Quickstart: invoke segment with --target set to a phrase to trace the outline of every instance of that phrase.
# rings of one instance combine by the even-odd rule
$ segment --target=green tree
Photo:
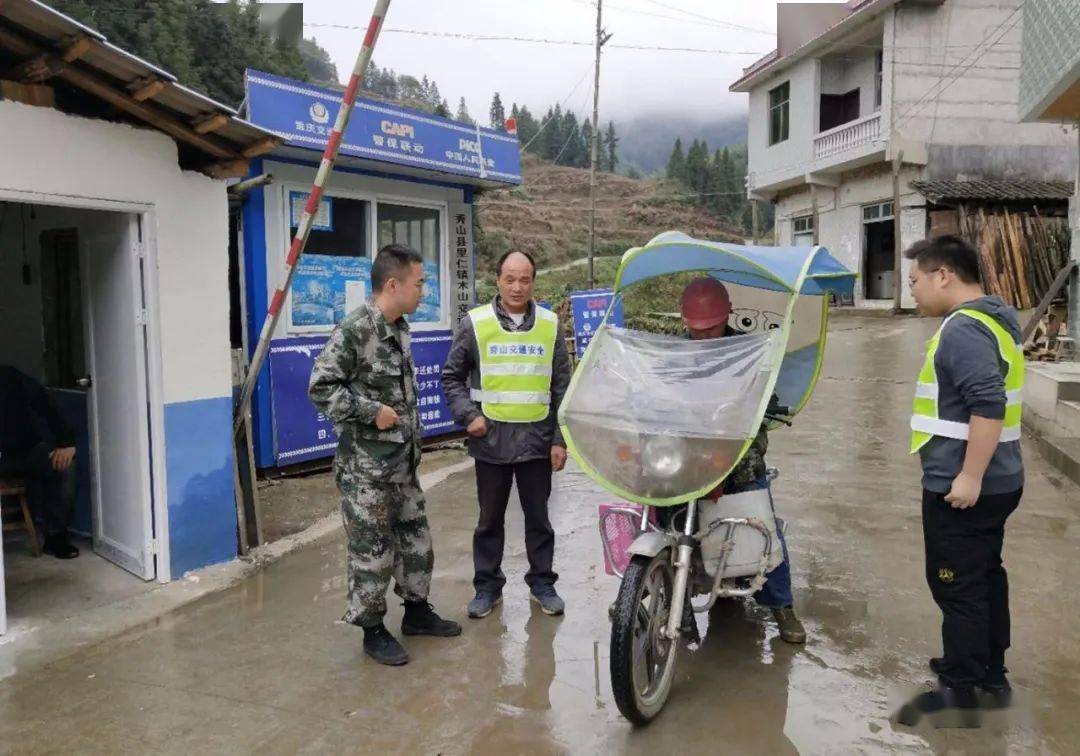
[[[695,139],[686,155],[686,183],[694,193],[701,193],[706,191],[708,154],[707,146],[704,141]]]
[[[670,180],[680,182],[685,184],[687,180],[686,165],[686,158],[684,155],[681,138],[676,138],[673,149],[668,161],[666,169],[666,177]]]
[[[615,127],[613,121],[609,121],[603,145],[606,153],[606,170],[613,173],[616,171],[616,167],[619,161],[617,155],[617,144],[619,139],[616,135]]]
[[[529,151],[535,153],[539,153],[542,147],[540,138],[533,141],[539,130],[540,126],[526,106],[522,106],[518,112],[518,135],[519,143],[522,147],[531,143]]]
[[[581,131],[575,114],[568,110],[563,115],[561,133],[563,140],[559,147],[559,156],[556,162],[560,165],[582,167],[582,161],[587,159],[582,153]]]
[[[495,129],[504,130],[506,117],[505,110],[499,93],[495,91],[489,111],[490,121],[491,128]]]
[[[237,105],[244,96],[243,78],[245,69],[250,67],[293,78],[309,80],[305,62],[297,46],[282,40],[275,42],[259,27],[259,3],[234,0],[224,3],[213,3],[208,0],[110,0],[108,4],[79,0],[50,0],[50,6],[100,31],[114,44],[171,72],[184,84],[226,104]]]
[[[549,108],[543,122],[545,126],[542,137],[543,147],[542,156],[546,159],[554,162],[565,142],[565,136],[563,132],[563,117],[561,106],[557,104],[553,109]]]
[[[736,166],[727,147],[717,151],[717,161],[719,178],[718,190],[721,194],[717,198],[716,206],[721,215],[737,223],[741,223],[742,204],[743,200],[740,176],[736,173]]]
[[[469,114],[466,102],[464,97],[461,97],[455,115],[455,120],[457,120],[472,125],[476,124]]]
[[[335,85],[340,84],[336,67],[327,51],[321,48],[314,39],[303,38],[299,43],[298,49],[303,61],[304,67],[311,81],[322,84]]]
[[[589,167],[591,160],[592,138],[592,125],[590,120],[586,118],[582,121],[580,129],[583,161],[581,167]],[[597,166],[598,170],[603,170],[602,152],[598,159]]]

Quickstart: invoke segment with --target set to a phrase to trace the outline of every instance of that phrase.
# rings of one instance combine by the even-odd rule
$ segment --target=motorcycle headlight
[[[678,474],[683,468],[686,462],[686,446],[683,440],[673,436],[659,435],[646,440],[643,446],[642,462],[644,471],[648,477],[659,479],[669,479]]]

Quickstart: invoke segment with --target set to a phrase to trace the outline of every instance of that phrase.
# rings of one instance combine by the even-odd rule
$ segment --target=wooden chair
[[[30,543],[31,552],[34,557],[39,557],[42,552],[31,512],[28,503],[25,482],[20,479],[0,480],[0,497],[9,496],[16,498],[19,504],[10,506],[0,505],[0,517],[11,512],[21,512],[22,522],[17,521],[3,524],[2,531],[7,532],[21,529],[27,532]]]

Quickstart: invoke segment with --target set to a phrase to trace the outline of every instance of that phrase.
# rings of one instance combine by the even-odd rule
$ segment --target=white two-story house
[[[1016,122],[1024,0],[854,0],[844,3],[778,4],[777,49],[747,68],[730,90],[749,93],[748,197],[775,204],[777,244],[821,244],[861,276],[854,304],[867,306],[893,301],[896,276],[906,276],[906,260],[896,272],[895,237],[898,228],[902,249],[928,235],[927,200],[910,185],[913,180],[1036,179],[1072,180],[1075,169],[1075,137],[1060,125]],[[901,207],[894,208],[893,166],[897,169]],[[902,307],[915,305],[903,284]]]

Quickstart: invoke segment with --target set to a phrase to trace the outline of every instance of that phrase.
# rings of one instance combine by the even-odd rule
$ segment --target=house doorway
[[[863,265],[862,276],[864,284],[863,297],[868,300],[892,300],[894,296],[895,276],[895,231],[892,202],[888,201],[862,207],[863,239]]]
[[[151,297],[141,214],[0,201],[0,287],[6,292],[0,313],[11,326],[0,345],[0,364],[10,365],[45,388],[49,402],[70,429],[77,449],[74,482],[75,513],[69,528],[82,555],[70,561],[33,557],[25,532],[9,533],[4,541],[0,573],[5,591],[0,594],[0,633],[5,622],[22,624],[68,616],[76,609],[88,609],[149,590],[147,582],[158,576],[155,542],[150,366],[156,358],[151,351],[148,310]]]

